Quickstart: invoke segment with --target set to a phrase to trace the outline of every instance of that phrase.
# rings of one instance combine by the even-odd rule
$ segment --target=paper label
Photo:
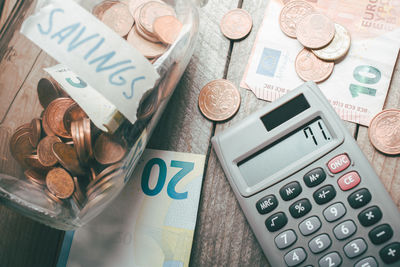
[[[21,32],[56,60],[65,65],[115,105],[120,112],[133,124],[136,120],[136,112],[143,94],[148,90],[154,87],[155,83],[159,76],[154,67],[138,51],[112,30],[106,26],[74,1],[50,0],[41,9],[24,21]]]

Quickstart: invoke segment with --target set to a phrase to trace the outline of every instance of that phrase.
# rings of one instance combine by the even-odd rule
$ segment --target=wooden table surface
[[[200,34],[196,50],[165,112],[147,147],[159,149],[203,154],[207,155],[205,173],[201,195],[198,215],[191,256],[190,266],[268,266],[268,263],[246,221],[222,170],[217,158],[211,147],[210,138],[217,132],[244,118],[249,114],[269,103],[257,99],[251,91],[240,89],[242,100],[240,110],[232,120],[224,123],[214,123],[206,119],[200,114],[197,103],[199,93],[202,87],[211,80],[223,78],[229,79],[238,87],[268,1],[264,0],[209,0],[208,5],[200,10]],[[0,23],[0,83],[1,97],[16,98],[23,97],[25,88],[35,87],[39,78],[37,74],[41,68],[56,62],[21,35],[18,30],[24,18],[32,12],[35,0],[11,0],[0,3],[1,18]],[[0,204],[0,267],[19,266],[55,266],[64,233],[31,220]],[[346,124],[378,174],[396,204],[400,208],[400,157],[388,157],[376,151],[369,142],[367,127],[345,122]],[[242,7],[252,15],[254,24],[251,34],[245,39],[239,42],[231,42],[222,35],[219,28],[219,23],[222,17],[227,11],[237,7]],[[398,59],[384,108],[400,108],[400,64]],[[0,108],[1,124],[6,120],[4,111]],[[8,77],[26,77],[26,79],[12,79]]]

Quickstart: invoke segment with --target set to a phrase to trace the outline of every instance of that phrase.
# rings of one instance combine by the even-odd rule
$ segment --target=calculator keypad
[[[288,252],[284,257],[284,259],[286,263],[289,267],[294,266],[296,266],[303,262],[306,259],[307,255],[304,249],[302,248],[297,248]]]
[[[332,242],[331,241],[331,240],[327,234],[322,234],[313,238],[308,244],[311,251],[315,254],[320,253],[324,251],[330,247]]]
[[[367,249],[367,245],[365,241],[361,238],[360,238],[353,240],[348,243],[344,246],[344,251],[347,257],[349,258],[353,258],[358,256],[364,253]]]
[[[310,201],[307,199],[302,199],[294,203],[289,207],[289,211],[294,218],[299,218],[305,215],[310,211],[312,206],[311,205]]]
[[[347,238],[351,236],[356,232],[357,228],[355,224],[352,220],[348,220],[339,224],[335,227],[333,231],[335,236],[338,240],[342,240]]]
[[[310,235],[317,231],[321,226],[321,222],[317,216],[313,216],[313,217],[308,218],[299,224],[299,229],[301,233],[305,236]]]
[[[393,235],[393,231],[391,227],[387,224],[383,224],[376,227],[369,232],[369,237],[372,243],[377,245],[380,244],[381,244],[389,240]]]
[[[336,195],[336,191],[332,185],[328,185],[321,188],[314,192],[313,197],[316,203],[320,205],[324,204],[332,200]]]
[[[351,189],[358,185],[360,183],[361,179],[358,173],[354,171],[347,173],[342,176],[338,179],[338,184],[341,189],[341,190],[346,191]]]
[[[372,207],[366,209],[361,212],[358,216],[358,218],[360,222],[363,226],[370,226],[378,222],[382,217],[382,213],[380,209],[376,206],[372,206]]]
[[[269,195],[262,198],[256,203],[256,207],[259,213],[261,214],[265,214],[270,212],[276,208],[278,204],[278,202],[277,198],[273,195]]]
[[[364,206],[369,203],[372,197],[368,189],[364,188],[361,189],[356,191],[352,193],[348,198],[348,201],[351,207],[355,209],[360,208]]]
[[[274,232],[277,231],[282,228],[287,224],[288,220],[286,216],[283,212],[278,212],[278,213],[271,215],[265,222],[265,224],[267,228],[270,232]]]
[[[299,183],[297,182],[292,182],[282,187],[279,192],[283,200],[288,201],[293,199],[299,195],[302,191],[302,189]]]
[[[333,252],[326,255],[319,260],[319,266],[322,267],[335,267],[340,266],[342,262],[342,258],[340,256],[337,252]]]
[[[275,238],[275,242],[276,246],[280,249],[284,249],[290,246],[296,242],[297,240],[297,236],[293,230],[288,230],[281,233],[277,236]]]
[[[346,210],[345,206],[341,203],[340,202],[331,205],[324,210],[323,214],[325,218],[328,222],[333,222],[340,219],[341,218],[346,214]]]

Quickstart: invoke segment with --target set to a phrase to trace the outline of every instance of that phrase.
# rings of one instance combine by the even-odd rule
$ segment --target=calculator
[[[315,83],[307,82],[269,105],[213,137],[212,144],[229,182],[246,217],[271,266],[315,266],[325,267],[348,266],[365,267],[388,266],[400,266],[400,213],[375,172],[351,135]]]

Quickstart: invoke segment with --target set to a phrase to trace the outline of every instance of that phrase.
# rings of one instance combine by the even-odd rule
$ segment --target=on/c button
[[[344,175],[338,179],[338,184],[341,189],[341,190],[346,191],[351,189],[358,185],[360,183],[361,179],[358,173],[354,171],[353,171]]]
[[[347,154],[345,153],[343,154],[341,154],[331,159],[327,164],[328,167],[331,173],[335,174],[340,172],[344,170],[350,166],[351,162]]]

